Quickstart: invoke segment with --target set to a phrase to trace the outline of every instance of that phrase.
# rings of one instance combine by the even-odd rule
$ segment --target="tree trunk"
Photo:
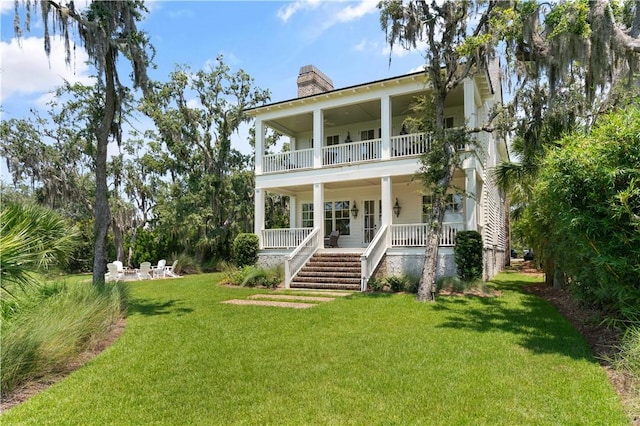
[[[104,115],[97,130],[96,168],[96,197],[94,231],[95,242],[94,249],[93,276],[93,284],[97,286],[103,285],[106,271],[106,239],[110,221],[110,213],[108,201],[107,172],[107,148],[116,109],[115,66],[112,53],[107,52],[104,73],[106,90]]]
[[[417,300],[421,302],[431,301],[435,301],[435,297],[431,295],[435,295],[435,285],[437,266],[440,229],[435,226],[430,226],[427,235],[427,246],[425,252],[425,259],[418,290]]]

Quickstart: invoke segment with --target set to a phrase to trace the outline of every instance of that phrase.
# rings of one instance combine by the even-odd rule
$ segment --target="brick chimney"
[[[299,75],[297,79],[298,93],[298,97],[303,97],[325,92],[330,91],[334,89],[332,80],[314,66],[312,65],[308,65],[300,68]]]

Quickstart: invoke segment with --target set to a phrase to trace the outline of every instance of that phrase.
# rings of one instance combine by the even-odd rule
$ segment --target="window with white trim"
[[[303,203],[302,206],[302,227],[305,228],[313,228],[313,203]]]

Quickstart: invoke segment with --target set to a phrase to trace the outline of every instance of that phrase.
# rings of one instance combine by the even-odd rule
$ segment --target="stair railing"
[[[361,291],[366,291],[369,278],[371,277],[386,252],[387,248],[390,247],[390,234],[388,225],[384,225],[376,234],[374,238],[365,251],[361,256]]]
[[[320,237],[320,228],[314,228],[312,232],[303,240],[285,260],[285,288],[289,289],[293,278],[313,255],[324,241]]]

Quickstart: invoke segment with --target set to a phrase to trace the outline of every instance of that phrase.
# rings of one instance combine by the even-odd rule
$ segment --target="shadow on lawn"
[[[463,329],[479,332],[489,332],[498,331],[512,334],[523,348],[535,353],[558,353],[572,358],[594,360],[588,345],[582,335],[551,305],[541,298],[524,292],[521,288],[531,282],[513,280],[494,282],[503,293],[512,291],[518,293],[522,303],[515,304],[501,297],[491,298],[469,297],[439,297],[434,309],[444,313],[445,322],[437,326],[442,328]]]
[[[180,300],[171,300],[164,302],[159,302],[142,299],[134,299],[129,302],[128,309],[129,314],[138,314],[146,316],[164,315],[171,314],[176,314],[179,316],[193,312],[193,308],[184,308],[178,307]]]

